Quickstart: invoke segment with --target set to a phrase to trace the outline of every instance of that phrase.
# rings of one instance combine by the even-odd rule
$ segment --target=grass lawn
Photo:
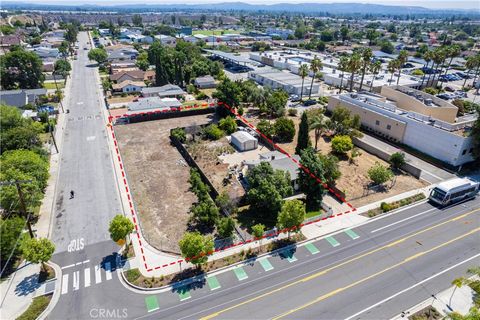
[[[225,34],[237,34],[241,33],[237,30],[228,29],[226,30],[199,30],[193,31],[193,35],[198,34],[207,35],[205,36],[216,35],[222,35],[222,31],[224,35]]]
[[[323,213],[322,209],[317,211],[311,211],[306,213],[305,218],[306,219],[314,217],[319,215]]]
[[[47,295],[49,296],[40,296],[33,299],[32,303],[28,308],[23,314],[16,318],[16,320],[33,320],[37,319],[40,314],[45,310],[50,302],[52,295]]]
[[[57,81],[57,86],[56,86],[54,82],[45,82],[43,86],[46,89],[54,89],[54,91],[57,87],[58,86],[58,89],[62,89],[66,86],[65,85],[63,81]]]

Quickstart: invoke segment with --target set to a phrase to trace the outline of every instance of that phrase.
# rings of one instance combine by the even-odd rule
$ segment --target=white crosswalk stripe
[[[95,283],[97,284],[101,282],[102,281],[101,276],[101,270],[100,265],[95,265]]]
[[[62,285],[61,294],[66,294],[68,291],[68,282],[69,276],[68,274],[64,274],[62,277]]]
[[[77,292],[80,288],[83,281],[83,287],[87,288],[91,286],[93,281],[91,273],[91,267],[84,267],[83,270],[83,276],[81,276],[82,272],[82,269],[73,271],[69,273],[65,273],[62,275],[61,292],[62,295],[68,293],[70,288]],[[104,280],[112,280],[112,262],[106,262],[103,269],[101,265],[95,265],[93,269],[94,269],[95,279],[95,284],[98,284],[102,282],[102,273],[105,271]],[[72,283],[70,286],[69,281],[72,278]]]
[[[106,280],[110,280],[112,279],[111,268],[111,264],[110,262],[106,262],[105,264]]]
[[[90,268],[85,268],[84,271],[84,283],[85,287],[89,287],[90,285]]]
[[[73,288],[74,290],[78,290],[80,285],[80,271],[75,271],[73,274]]]

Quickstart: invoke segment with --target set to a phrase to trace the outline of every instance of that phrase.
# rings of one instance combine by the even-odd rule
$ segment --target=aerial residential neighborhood
[[[367,3],[325,2],[193,2],[179,3],[111,1],[35,2],[4,2],[0,7],[0,319],[410,319],[480,319],[480,9],[477,1],[425,1],[421,3],[374,0]]]

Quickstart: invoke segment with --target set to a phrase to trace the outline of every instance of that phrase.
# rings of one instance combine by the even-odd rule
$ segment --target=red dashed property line
[[[124,185],[137,237],[137,239],[146,271],[149,272],[177,264],[178,263],[187,262],[215,252],[219,252],[252,242],[262,239],[276,237],[281,234],[296,230],[296,227],[288,229],[279,230],[274,233],[263,235],[262,237],[250,239],[246,241],[235,243],[224,247],[218,248],[211,252],[203,253],[196,257],[181,259],[165,264],[151,268],[148,268],[143,245],[140,235],[138,221],[136,218],[136,214],[125,173],[113,126],[113,120],[122,117],[127,116],[129,117],[137,115],[146,114],[144,113],[134,114],[114,117],[112,116],[109,117],[109,125],[114,143],[119,165],[120,171],[122,175]],[[320,183],[339,199],[344,203],[345,203],[352,209],[347,211],[326,217],[316,219],[302,224],[298,227],[301,227],[336,217],[357,211],[354,207],[322,181],[310,172],[306,167],[301,164],[289,154],[261,132],[247,120],[227,105],[223,104],[224,106],[238,118],[268,141],[278,150],[287,156],[303,170],[318,182]],[[191,108],[205,107],[205,105],[200,106],[192,106]],[[163,111],[153,112],[151,113],[158,113]],[[220,101],[218,104],[222,105]]]
[[[284,154],[290,159],[301,169],[308,174],[331,193],[335,195],[335,197],[343,203],[345,203],[354,210],[356,209],[349,203],[340,195],[334,190],[327,185],[327,184],[310,172],[310,170],[295,159],[287,152],[282,148],[276,144],[269,138],[257,129],[257,128],[241,115],[239,115],[237,111],[229,106],[228,104],[222,102],[218,102],[218,105],[223,105],[227,109],[245,124],[254,130],[259,134],[271,144],[279,151]]]

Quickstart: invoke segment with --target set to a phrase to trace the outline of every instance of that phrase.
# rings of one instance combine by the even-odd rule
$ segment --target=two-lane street
[[[80,32],[78,36],[79,47],[78,52],[78,59],[74,61],[70,90],[67,99],[66,108],[70,110],[66,115],[60,171],[57,183],[52,232],[52,238],[57,248],[52,260],[62,268],[62,276],[57,283],[62,294],[56,307],[49,317],[53,319],[81,318],[75,310],[83,310],[91,305],[89,298],[92,294],[83,290],[88,288],[102,295],[103,289],[98,288],[116,276],[114,270],[116,262],[115,254],[119,247],[109,239],[108,226],[113,216],[122,212],[121,206],[114,176],[113,164],[107,141],[107,132],[106,121],[103,116],[101,100],[102,96],[96,76],[97,68],[87,57],[90,47],[87,32]],[[74,191],[74,197],[70,198],[70,190]]]

